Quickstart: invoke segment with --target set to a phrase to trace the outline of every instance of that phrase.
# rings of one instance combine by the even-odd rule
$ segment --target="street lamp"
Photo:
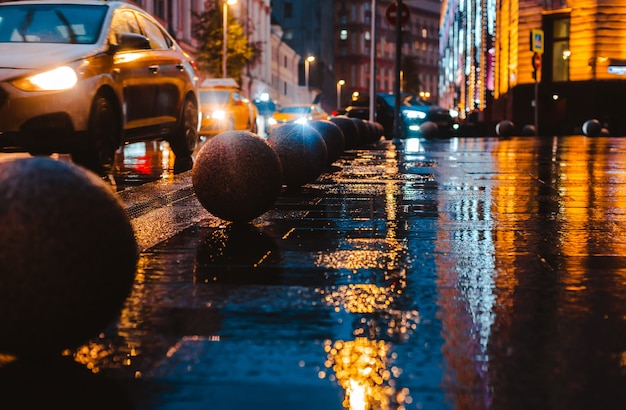
[[[342,87],[345,83],[345,80],[342,79],[337,82],[337,109],[340,109],[341,105],[341,91]]]
[[[316,60],[314,56],[308,56],[305,60],[305,86],[308,91],[309,85],[309,75],[310,63]]]
[[[228,24],[228,20],[227,16],[228,12],[228,5],[234,5],[238,0],[225,0],[223,4],[223,56],[222,66],[223,78],[227,78],[227,44]]]

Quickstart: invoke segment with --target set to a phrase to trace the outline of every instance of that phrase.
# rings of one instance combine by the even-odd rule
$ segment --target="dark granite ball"
[[[535,126],[530,124],[526,124],[522,129],[522,135],[525,136],[534,136],[536,135],[536,131]]]
[[[366,120],[365,123],[366,126],[368,131],[368,136],[367,143],[370,144],[375,143],[379,140],[381,136],[379,133],[377,126],[375,125],[376,123],[372,121]]]
[[[600,123],[597,119],[592,119],[584,122],[582,129],[583,133],[585,136],[594,137],[601,135],[602,131],[602,126]]]
[[[345,148],[349,150],[357,148],[359,143],[359,132],[356,124],[352,121],[350,117],[344,116],[337,116],[335,117],[331,117],[329,120],[339,126],[343,133],[345,138]]]
[[[421,124],[419,128],[420,132],[425,139],[433,139],[437,137],[439,132],[439,130],[437,124],[431,121],[426,121]]]
[[[275,150],[279,157],[283,170],[283,184],[291,188],[297,188],[307,183],[315,181],[322,173],[327,165],[328,155],[326,144],[323,138],[319,132],[313,128],[307,125],[294,123],[287,123],[275,129],[267,138],[267,143]]]
[[[496,134],[499,136],[504,137],[508,137],[512,136],[515,130],[513,122],[512,122],[508,120],[503,120],[499,122],[498,122],[496,126]]]
[[[357,143],[356,147],[360,147],[368,144],[368,139],[369,139],[367,126],[365,124],[365,120],[358,118],[350,118],[356,126],[357,130]]]
[[[329,165],[338,160],[345,149],[345,138],[341,129],[341,128],[331,121],[327,120],[317,120],[309,122],[310,126],[318,131],[324,140],[326,144],[328,156],[327,165]]]
[[[225,131],[207,140],[198,152],[192,170],[192,183],[197,197],[202,206],[216,217],[233,222],[248,222],[264,213],[273,206],[281,192],[283,174],[279,157],[263,138],[256,134],[246,131]]]
[[[8,352],[19,357],[58,355],[63,349],[76,347],[94,337],[117,318],[130,291],[134,280],[138,256],[138,248],[131,223],[123,205],[111,187],[93,173],[74,164],[41,157],[20,159],[0,164],[0,330],[0,352]]]

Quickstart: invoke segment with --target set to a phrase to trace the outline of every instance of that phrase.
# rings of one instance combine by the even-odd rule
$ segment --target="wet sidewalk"
[[[272,209],[245,227],[236,228],[205,211],[194,197],[190,173],[121,192],[141,246],[136,283],[118,322],[76,353],[76,360],[118,385],[130,396],[136,409],[274,409],[621,409],[626,401],[626,139],[572,137],[552,138],[467,138],[427,141],[421,140],[379,141],[376,145],[344,153],[319,179],[296,192],[283,192]]]

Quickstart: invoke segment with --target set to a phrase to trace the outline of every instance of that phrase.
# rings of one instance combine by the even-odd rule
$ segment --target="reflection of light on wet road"
[[[369,203],[369,216],[364,208],[361,215],[369,217],[372,224],[372,231],[363,231],[361,237],[347,237],[343,239],[344,246],[335,251],[319,254],[315,266],[336,269],[346,269],[354,274],[354,280],[368,276],[365,272],[372,271],[370,277],[375,280],[377,270],[385,273],[386,286],[374,283],[355,282],[319,290],[326,304],[345,320],[347,315],[363,316],[358,324],[351,329],[354,340],[327,340],[324,347],[329,357],[325,367],[333,371],[329,378],[338,382],[345,392],[344,405],[349,410],[370,409],[404,409],[404,405],[412,402],[408,388],[396,388],[393,377],[397,377],[403,372],[399,366],[389,364],[396,355],[389,351],[387,344],[382,338],[394,338],[405,341],[420,321],[418,311],[398,309],[394,306],[397,297],[402,295],[406,280],[406,271],[401,268],[406,252],[405,238],[397,230],[403,225],[399,218],[404,218],[408,208],[402,204],[404,199],[410,202],[416,194],[410,186],[415,180],[429,180],[431,176],[417,176],[411,173],[399,174],[398,153],[394,145],[389,145],[375,166],[371,166],[372,158],[359,158],[365,163],[351,167],[350,171],[358,184],[349,184],[351,191],[343,193],[348,201],[353,196],[365,204],[365,199],[374,195],[384,197],[384,203],[376,209]],[[425,158],[418,153],[423,149],[417,140],[407,140],[409,147],[405,149],[411,152],[410,166],[419,167]],[[384,220],[386,224],[379,226],[375,224],[378,219]],[[377,218],[376,213],[382,210],[383,214]]]
[[[326,341],[324,347],[329,359],[325,362],[326,367],[333,370],[334,378],[345,391],[344,408],[351,410],[384,409],[405,409],[404,405],[412,403],[406,388],[398,391],[394,388],[394,379],[401,375],[401,370],[390,363],[395,358],[384,341],[370,340],[366,338],[357,338],[350,341]]]

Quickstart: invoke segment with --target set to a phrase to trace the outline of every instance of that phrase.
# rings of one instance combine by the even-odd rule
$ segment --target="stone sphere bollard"
[[[433,122],[429,121],[426,121],[421,124],[419,128],[421,133],[424,138],[429,139],[433,139],[437,137],[439,132],[437,124]]]
[[[283,170],[278,155],[261,136],[248,131],[225,131],[207,140],[198,152],[192,170],[192,186],[201,205],[216,217],[232,222],[247,223],[264,213],[272,207],[280,194],[282,188]]]
[[[275,129],[268,137],[267,142],[277,153],[283,168],[283,184],[290,188],[297,188],[305,184],[316,180],[322,173],[327,165],[328,157],[328,153],[326,145],[322,136],[317,130],[307,125],[294,123],[286,123]]]
[[[535,125],[526,124],[522,129],[522,135],[525,136],[535,136],[536,134],[536,130],[534,126]]]
[[[134,282],[138,256],[138,247],[131,223],[123,205],[111,187],[93,173],[75,164],[41,157],[19,159],[0,164],[0,330],[0,352],[10,353],[19,357],[51,357],[60,354],[63,349],[77,347],[94,337],[118,317]]]
[[[602,127],[600,123],[597,119],[593,119],[585,121],[582,127],[583,135],[591,137],[595,137],[600,135],[602,131]]]
[[[509,137],[513,135],[515,129],[514,126],[513,122],[512,122],[508,120],[504,120],[499,122],[498,122],[496,126],[496,133],[498,136],[505,137]]]
[[[352,121],[350,117],[344,116],[338,116],[332,117],[329,120],[339,126],[343,133],[345,138],[345,148],[349,150],[357,148],[359,141],[359,137],[358,135],[359,131],[356,124]]]
[[[309,122],[310,126],[318,131],[324,140],[326,144],[328,157],[327,162],[327,166],[338,160],[345,149],[345,138],[341,129],[341,128],[331,121],[327,120],[318,120]]]
[[[366,145],[368,142],[369,137],[368,134],[368,130],[364,120],[360,118],[356,118],[352,117],[354,118],[350,118],[356,126],[357,130],[357,141],[356,146],[357,148]]]

